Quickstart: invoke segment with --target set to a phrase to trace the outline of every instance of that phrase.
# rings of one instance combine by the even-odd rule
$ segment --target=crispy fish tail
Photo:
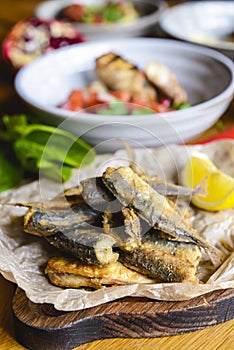
[[[205,195],[206,191],[206,186],[205,182],[198,184],[195,188],[191,188],[179,185],[174,185],[176,184],[169,183],[165,180],[157,176],[153,176],[148,178],[148,182],[152,188],[156,190],[159,194],[163,195],[172,199],[174,198],[179,199],[190,200],[192,196],[197,195]]]

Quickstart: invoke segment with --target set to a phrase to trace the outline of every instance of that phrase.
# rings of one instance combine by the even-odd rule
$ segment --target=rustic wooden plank
[[[28,349],[71,349],[75,347],[97,339],[118,338],[150,338],[177,335],[192,332],[216,325],[225,322],[234,318],[234,289],[216,291],[188,301],[176,302],[172,302],[156,301],[144,298],[135,298],[129,297],[121,299],[88,309],[79,311],[69,312],[57,311],[51,304],[35,304],[28,300],[25,294],[22,290],[18,289],[13,299],[13,306],[15,330],[16,339]]]

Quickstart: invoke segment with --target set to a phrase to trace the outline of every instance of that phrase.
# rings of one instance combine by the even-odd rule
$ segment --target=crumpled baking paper
[[[227,257],[223,264],[216,270],[212,266],[206,258],[202,259],[199,282],[143,284],[137,284],[109,287],[105,287],[91,292],[84,289],[69,289],[53,286],[48,280],[44,273],[46,263],[50,257],[57,255],[54,248],[49,245],[43,238],[23,233],[23,218],[26,208],[12,206],[8,203],[40,201],[48,200],[65,189],[76,185],[84,178],[101,175],[107,166],[129,165],[129,156],[123,149],[113,154],[98,155],[94,163],[88,167],[75,170],[71,180],[64,184],[58,184],[42,178],[38,181],[26,184],[16,189],[4,192],[0,196],[0,272],[7,279],[15,283],[24,290],[27,296],[32,302],[53,304],[56,309],[67,311],[79,310],[91,307],[127,296],[138,297],[146,297],[159,300],[174,301],[187,300],[215,290],[234,288],[234,209],[215,212],[211,212],[195,209],[193,217],[193,225],[201,235],[223,252]],[[192,146],[174,145],[153,149],[139,149],[135,151],[135,161],[138,167],[149,175],[158,175],[170,181],[178,181],[178,176],[191,155],[196,152],[206,153],[218,167],[234,177],[234,140],[223,140],[204,145],[196,145]]]

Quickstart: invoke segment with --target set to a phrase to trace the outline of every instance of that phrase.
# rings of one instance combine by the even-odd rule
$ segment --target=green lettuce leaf
[[[13,160],[12,159],[12,155],[8,152],[3,151],[3,145],[5,149],[5,145],[0,144],[0,192],[4,191],[17,186],[18,185],[19,185],[22,180],[23,175],[23,171],[22,167]]]
[[[0,130],[0,139],[8,142],[12,147],[15,156],[19,162],[25,173],[33,174],[38,176],[39,173],[56,181],[67,181],[71,176],[72,172],[72,168],[84,167],[90,164],[94,161],[96,154],[92,147],[71,133],[52,126],[41,124],[28,124],[26,115],[16,115],[12,116],[4,115],[2,120],[5,127],[4,130]],[[4,178],[7,176],[5,173]]]

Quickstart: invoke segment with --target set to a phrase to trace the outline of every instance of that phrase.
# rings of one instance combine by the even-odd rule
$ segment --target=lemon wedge
[[[234,178],[226,174],[217,168],[211,160],[204,154],[198,154],[193,156],[192,156],[182,171],[180,179],[182,185],[194,188],[200,184],[204,183],[206,189],[204,195],[194,195],[191,200],[192,203],[199,208],[211,211],[216,211],[230,208],[234,208]]]

